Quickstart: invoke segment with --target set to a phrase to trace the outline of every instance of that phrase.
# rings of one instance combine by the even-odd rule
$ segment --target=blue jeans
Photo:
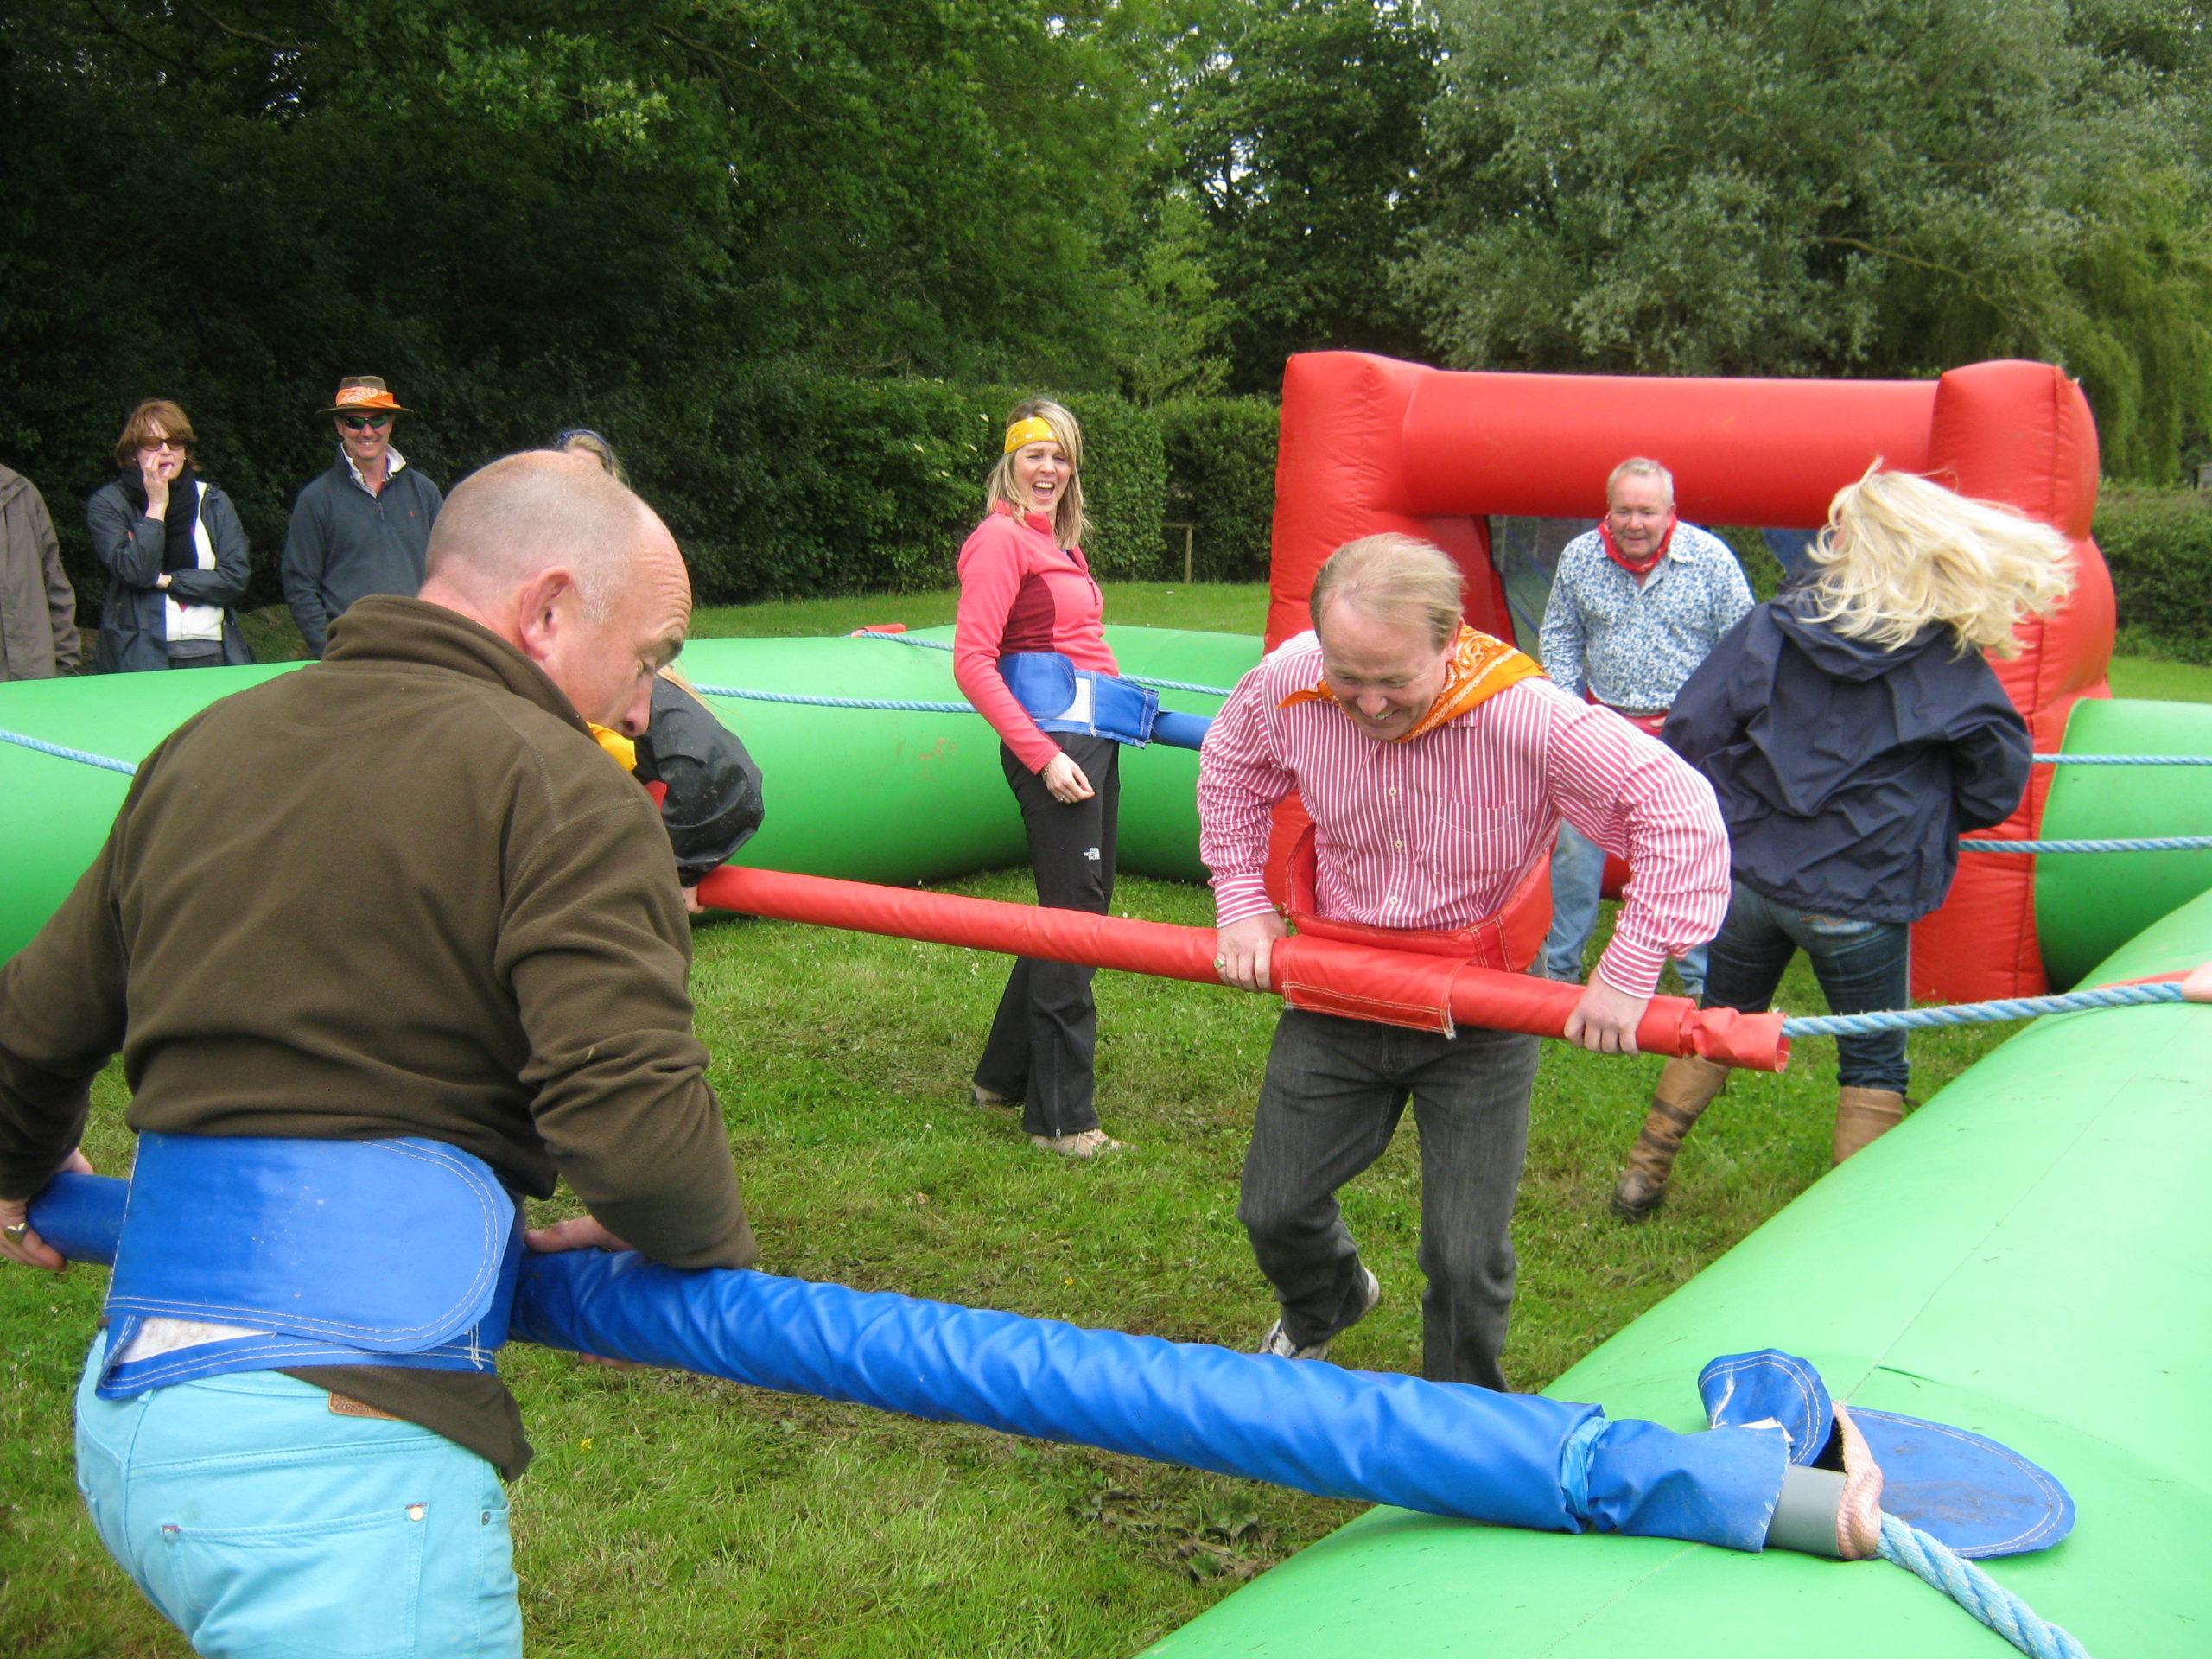
[[[1605,850],[1568,824],[1562,822],[1554,851],[1550,875],[1554,912],[1553,925],[1540,962],[1543,976],[1568,983],[1583,981],[1583,961],[1597,924],[1605,858]],[[1707,975],[1707,947],[1698,946],[1675,962],[1688,995],[1694,999],[1701,994]]]
[[[1776,901],[1737,881],[1724,927],[1712,944],[1703,1005],[1757,1013],[1766,1010],[1796,949],[1804,949],[1833,1013],[1856,1014],[1909,1007],[1910,926],[1813,913]],[[1839,1085],[1905,1092],[1909,1079],[1906,1033],[1899,1031],[1837,1038]]]
[[[95,1338],[77,1397],[78,1484],[104,1545],[154,1604],[205,1655],[233,1659],[518,1659],[524,1650],[505,1497],[496,1471],[480,1457],[413,1423],[334,1414],[327,1392],[273,1371],[223,1375],[158,1389],[121,1401],[102,1400],[93,1392],[107,1338]]]

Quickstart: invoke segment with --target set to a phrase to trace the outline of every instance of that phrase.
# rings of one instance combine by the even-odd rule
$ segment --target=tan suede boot
[[[1641,1219],[1662,1201],[1674,1161],[1684,1137],[1703,1111],[1725,1089],[1732,1069],[1695,1056],[1670,1058],[1661,1073],[1644,1124],[1611,1198],[1612,1212],[1626,1219]]]
[[[1834,1163],[1839,1164],[1898,1124],[1902,1121],[1904,1096],[1897,1091],[1847,1085],[1840,1089],[1834,1124],[1832,1147]]]

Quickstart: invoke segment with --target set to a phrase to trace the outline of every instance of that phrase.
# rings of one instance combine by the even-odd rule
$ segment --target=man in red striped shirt
[[[1376,536],[1340,548],[1318,575],[1310,601],[1316,632],[1285,643],[1243,678],[1207,734],[1198,789],[1202,851],[1217,893],[1218,967],[1226,983],[1265,990],[1272,944],[1287,931],[1264,877],[1276,804],[1295,790],[1314,823],[1311,930],[1347,924],[1410,934],[1425,949],[1457,948],[1487,965],[1525,970],[1544,927],[1502,925],[1546,902],[1539,878],[1561,818],[1632,866],[1615,933],[1567,1027],[1567,1038],[1598,1052],[1634,1054],[1636,1027],[1664,964],[1717,932],[1730,897],[1726,835],[1709,785],[1664,747],[1611,712],[1564,696],[1521,652],[1462,625],[1462,576],[1442,552],[1406,536]],[[1380,1284],[1361,1262],[1334,1195],[1385,1148],[1409,1098],[1420,1126],[1423,1166],[1424,1375],[1503,1390],[1502,1353],[1515,1276],[1509,1224],[1522,1165],[1539,1039],[1491,1029],[1414,1030],[1290,1007],[1281,1018],[1266,1071],[1237,1212],[1282,1309],[1261,1351],[1315,1359],[1379,1300]]]

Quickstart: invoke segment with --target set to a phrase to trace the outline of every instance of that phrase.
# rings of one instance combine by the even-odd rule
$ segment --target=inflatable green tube
[[[1003,778],[997,736],[980,716],[803,707],[734,698],[709,698],[719,716],[744,739],[766,778],[768,820],[735,861],[751,867],[894,884],[932,880],[1027,861],[1019,812]],[[702,639],[685,648],[681,671],[701,684],[877,700],[961,701],[947,652],[886,639]],[[1118,866],[1133,873],[1195,881],[1205,879],[1197,857],[1196,753],[1156,747],[1123,753]],[[1125,672],[1210,685],[1230,686],[1260,656],[1256,637],[1109,626],[1107,638]],[[1162,705],[1210,715],[1220,699],[1168,691]],[[950,628],[917,631],[911,638],[950,643]]]
[[[59,906],[99,850],[126,791],[130,779],[119,773],[0,742],[0,846],[7,849],[7,870],[0,879],[0,960],[21,948]],[[280,665],[177,672],[108,675],[0,684],[0,729],[135,763],[178,725],[219,698],[299,665]]]
[[[1773,1345],[1814,1360],[1840,1398],[1989,1434],[2049,1469],[2071,1490],[2080,1516],[2069,1540],[2044,1553],[1984,1563],[1997,1579],[2102,1658],[2202,1656],[2212,1628],[2212,1333],[2203,1276],[2212,1253],[2212,1007],[2164,1004],[2046,1019],[2024,1031],[1558,1380],[1547,1392],[1688,1430],[1700,1425],[1694,1374],[1713,1356]],[[1268,1656],[1328,1659],[1786,1654],[1793,1659],[1993,1659],[2012,1649],[1935,1592],[1888,1562],[1840,1563],[1608,1536],[1567,1537],[1491,1529],[1378,1509],[1284,1564],[1147,1651],[1175,1659]],[[2091,975],[2098,982],[2167,972],[2212,959],[2212,894],[2154,924]]]
[[[979,715],[826,708],[713,697],[715,712],[743,737],[766,775],[768,820],[740,861],[757,867],[893,884],[931,880],[1020,863],[1027,858],[1019,812],[1003,779],[996,737]],[[124,775],[0,741],[0,843],[10,849],[10,868],[0,882],[0,959],[19,949],[56,907],[99,849],[129,784]],[[303,664],[123,675],[0,685],[0,728],[95,753],[136,762],[182,721],[219,697]],[[960,702],[947,652],[878,640],[806,638],[703,639],[687,646],[681,666],[690,679],[749,690],[872,700]],[[1120,867],[1139,874],[1203,880],[1197,856],[1194,753],[1157,747],[1124,754]],[[1256,637],[1111,627],[1108,637],[1128,671],[1211,685],[1229,685],[1259,658]],[[1166,706],[1211,715],[1220,699],[1167,692]],[[950,639],[943,628],[916,637]]]
[[[2037,855],[2036,862],[2035,906],[2044,963],[2055,988],[2082,983],[2095,963],[2158,918],[2212,887],[2212,851]],[[2061,766],[2056,767],[2039,832],[2044,839],[2143,838],[2204,834],[2212,827],[2212,767]],[[2212,704],[2082,699],[2070,715],[2063,747],[2069,753],[2212,755]]]

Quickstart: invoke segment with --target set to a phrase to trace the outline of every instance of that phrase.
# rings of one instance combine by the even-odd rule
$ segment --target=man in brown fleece
[[[410,1136],[480,1160],[489,1192],[546,1198],[563,1179],[590,1214],[529,1235],[532,1249],[631,1247],[673,1267],[746,1267],[755,1253],[686,986],[690,944],[667,840],[648,796],[600,750],[586,721],[644,733],[656,673],[682,646],[691,601],[681,553],[660,520],[612,477],[550,454],[499,461],[458,486],[438,518],[420,596],[365,598],[335,625],[323,663],[226,697],[180,728],[144,761],[98,860],[37,938],[0,970],[0,1255],[34,1268],[61,1264],[25,1223],[27,1200],[77,1155],[93,1077],[119,1049],[133,1096],[126,1122],[143,1136],[125,1257],[157,1146],[242,1161],[277,1151],[343,1158]],[[340,1347],[316,1363],[239,1370],[206,1358],[297,1337],[281,1323],[195,1321],[192,1299],[150,1317],[121,1319],[96,1339],[79,1402],[79,1471],[104,1542],[202,1652],[358,1650],[369,1629],[407,1630],[422,1651],[521,1652],[503,1487],[531,1458],[514,1400],[467,1337],[476,1369],[435,1369]],[[404,1236],[359,1241],[385,1281],[411,1271]],[[188,1379],[114,1398],[116,1367]]]

